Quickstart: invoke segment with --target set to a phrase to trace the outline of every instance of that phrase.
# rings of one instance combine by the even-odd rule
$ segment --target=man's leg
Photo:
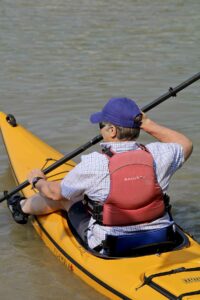
[[[14,219],[17,223],[24,224],[26,224],[28,220],[28,215],[30,214],[35,215],[39,215],[48,214],[55,211],[62,209],[68,210],[69,202],[66,198],[66,200],[58,201],[48,199],[43,197],[38,194],[35,195],[27,199],[22,198],[19,194],[17,194],[12,196],[7,200],[8,207],[10,210]]]
[[[55,211],[65,208],[64,201],[57,201],[42,197],[41,195],[37,194],[27,199],[24,199],[20,201],[21,207],[23,212],[27,214],[37,215],[48,214]]]

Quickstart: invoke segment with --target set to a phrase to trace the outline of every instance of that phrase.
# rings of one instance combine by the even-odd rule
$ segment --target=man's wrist
[[[142,128],[143,130],[148,132],[150,130],[151,126],[155,124],[151,119],[148,118],[143,121],[145,122],[142,122],[141,126],[141,130]]]

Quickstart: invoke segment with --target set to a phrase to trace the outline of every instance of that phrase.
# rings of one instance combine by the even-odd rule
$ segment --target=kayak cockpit
[[[144,256],[154,254],[160,254],[166,252],[172,251],[179,250],[188,246],[189,244],[189,240],[187,236],[184,232],[179,226],[175,224],[175,228],[173,238],[167,241],[159,243],[153,243],[138,247],[131,247],[126,251],[121,254],[116,255],[115,248],[115,240],[110,239],[109,244],[109,250],[106,254],[102,254],[98,249],[93,250],[88,247],[86,240],[83,236],[84,236],[83,232],[87,227],[86,222],[87,218],[85,218],[84,213],[77,205],[76,209],[70,210],[69,213],[63,211],[62,214],[64,218],[66,218],[68,225],[74,236],[81,245],[88,251],[94,255],[100,257],[109,259],[110,258],[136,257],[140,256]],[[80,229],[81,226],[81,231]]]

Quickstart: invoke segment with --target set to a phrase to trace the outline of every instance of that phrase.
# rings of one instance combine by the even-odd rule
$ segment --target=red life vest
[[[111,157],[107,156],[109,159],[110,187],[109,195],[103,205],[103,217],[102,222],[104,225],[115,226],[123,226],[136,224],[150,222],[162,216],[165,211],[165,207],[163,193],[157,181],[153,163],[153,158],[150,152],[145,147],[141,146],[142,149],[120,153],[116,153]]]

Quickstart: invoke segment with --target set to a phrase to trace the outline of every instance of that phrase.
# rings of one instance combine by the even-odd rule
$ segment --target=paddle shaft
[[[200,79],[200,72],[193,76],[176,87],[174,88],[169,88],[168,92],[167,92],[161,96],[145,106],[141,109],[144,112],[146,112],[168,99],[176,96],[176,94],[182,90],[196,81]],[[48,167],[44,170],[43,171],[44,174],[47,174],[55,169],[73,158],[99,142],[103,139],[101,135],[98,135],[89,141],[73,151],[63,157]],[[0,202],[4,201],[4,200],[25,188],[30,185],[29,181],[27,180],[26,180],[10,192],[9,193],[5,193],[3,197],[1,199],[0,197]]]

